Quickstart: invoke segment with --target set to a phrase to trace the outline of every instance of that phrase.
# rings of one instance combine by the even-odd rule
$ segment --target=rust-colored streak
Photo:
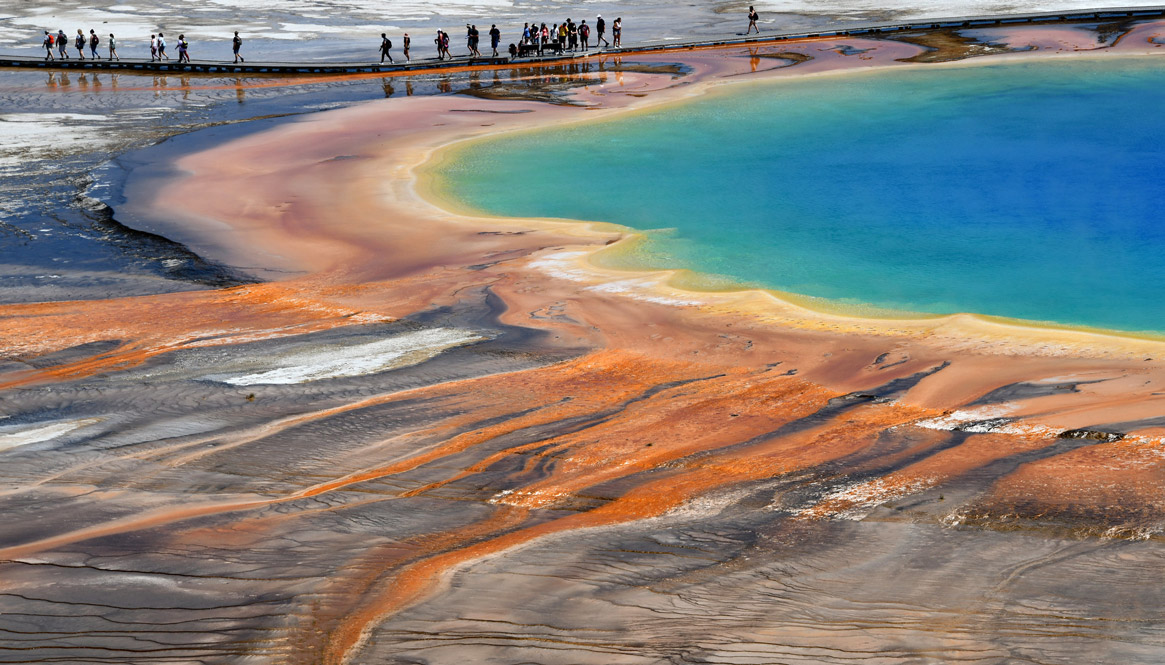
[[[115,351],[42,369],[26,371],[0,381],[0,390],[54,380],[73,379],[137,366],[155,356],[183,348],[236,344],[251,340],[306,333],[352,324],[364,311],[329,300],[328,293],[315,293],[292,284],[271,283],[220,290],[87,302],[44,303],[6,306],[0,314],[0,323],[3,327],[4,356],[10,359],[34,357],[91,342],[117,339],[123,343]]]
[[[0,559],[7,560],[25,557],[35,553],[93,539],[147,529],[210,515],[219,515],[262,507],[272,502],[263,500],[242,500],[227,502],[218,502],[199,505],[166,508],[75,530],[20,545],[0,548]]]
[[[474,549],[474,543],[519,526],[530,515],[527,509],[502,506],[487,519],[463,528],[418,539],[414,546],[395,557],[381,558],[375,550],[366,558],[369,562],[364,571],[346,584],[343,597],[353,599],[354,605],[338,616],[315,662],[330,665],[341,663],[367,635],[368,630],[389,612],[397,611],[424,598],[440,583],[440,574],[433,574],[442,564],[459,559],[458,555]],[[384,570],[402,564],[404,573],[383,580]],[[392,595],[385,596],[378,590],[385,585],[392,586]],[[412,571],[418,574],[403,574]]]
[[[941,485],[953,479],[998,460],[1047,447],[1055,442],[1044,436],[1021,436],[1002,434],[981,434],[972,436],[957,446],[934,453],[900,470],[878,476],[873,480],[862,483],[839,496],[830,497],[813,506],[803,514],[807,518],[827,518],[867,506],[876,505]],[[930,432],[926,440],[931,446],[951,434],[945,432]],[[894,463],[893,455],[878,459],[881,464]],[[917,449],[904,452],[917,455]]]
[[[709,492],[756,480],[770,478],[840,459],[868,445],[886,427],[910,421],[926,413],[918,409],[879,404],[787,436],[759,437],[755,443],[710,456],[690,458],[662,475],[644,476],[643,482],[598,508],[512,531],[417,561],[397,570],[370,592],[362,610],[349,616],[329,641],[322,663],[344,663],[374,626],[434,591],[451,572],[464,564],[556,533],[623,523],[659,516]],[[562,502],[575,492],[613,478],[664,466],[667,462],[682,459],[694,451],[726,446],[778,424],[770,421],[762,427],[742,427],[742,431],[721,431],[710,441],[690,441],[685,427],[661,432],[655,419],[644,414],[629,414],[623,422],[603,426],[602,431],[589,433],[587,444],[577,444],[587,459],[559,466],[550,478],[512,491],[496,502],[526,510],[545,507],[552,502]],[[768,398],[774,386],[754,383],[755,376],[737,376],[697,388],[673,389],[689,393],[672,406],[690,418],[693,430],[706,426],[693,407],[698,402],[720,417],[725,404],[751,405],[759,419],[781,406],[780,397]],[[796,396],[803,405],[801,416],[824,406],[831,395],[792,380],[782,397]],[[649,448],[633,442],[620,460],[618,451],[626,441],[650,434],[655,441]],[[450,480],[484,469],[497,455]],[[701,389],[719,396],[703,403]],[[660,394],[660,402],[670,403],[679,396]],[[781,414],[784,422],[797,416],[797,410]],[[652,416],[674,417],[674,412]],[[729,384],[734,384],[739,392],[733,394]]]
[[[1079,524],[1080,534],[1146,538],[1156,534],[1165,512],[1165,448],[1160,439],[1145,440],[1134,439],[1083,446],[1070,452],[1025,464],[996,484],[991,493],[967,512],[972,518],[1004,521],[1048,519],[1067,524]]]
[[[524,405],[538,409],[532,413],[508,419],[504,422],[455,436],[432,450],[393,464],[367,470],[305,490],[304,496],[311,496],[343,486],[376,479],[410,470],[517,431],[592,413],[606,405],[616,404],[648,389],[650,385],[642,374],[642,359],[628,354],[608,353],[589,355],[581,360],[562,364],[550,370],[524,372],[502,379],[469,382],[459,390],[473,390],[474,383],[481,392],[477,409],[488,409],[495,399],[504,396],[500,403]],[[519,450],[545,445],[544,440],[519,448]],[[404,496],[415,496],[428,488],[408,491]],[[566,402],[561,401],[564,393],[573,398]],[[440,487],[451,479],[432,485]]]
[[[475,390],[486,397],[485,409],[502,390],[508,389],[507,400],[552,400],[561,406],[510,419],[500,424],[475,430],[453,437],[438,447],[392,464],[362,470],[276,498],[212,503],[208,505],[157,510],[150,513],[77,530],[22,545],[0,549],[0,557],[15,557],[89,539],[147,529],[208,515],[239,512],[316,496],[408,471],[515,431],[586,413],[637,394],[649,388],[642,359],[624,354],[600,354],[545,370],[536,370],[467,381],[461,384],[446,384],[370,398],[351,404],[293,417],[261,427],[218,449],[245,444],[284,429],[322,418],[420,395],[431,397]],[[207,453],[199,452],[185,455],[169,461],[174,466],[190,462]],[[578,398],[561,403],[563,391],[574,393]],[[683,365],[669,363],[662,369],[674,371]],[[456,422],[445,427],[458,427]]]

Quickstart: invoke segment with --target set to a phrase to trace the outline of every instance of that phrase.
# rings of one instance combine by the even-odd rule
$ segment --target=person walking
[[[166,55],[165,50],[165,46],[166,46],[163,33],[158,33],[157,44],[158,57],[158,61],[160,61],[164,58],[167,60],[171,59]]]
[[[86,40],[82,29],[77,29],[77,35],[74,41],[75,48],[77,49],[81,60],[85,60],[84,51]]]
[[[190,62],[189,51],[188,53],[189,45],[185,38],[184,34],[180,34],[178,38],[179,62]]]
[[[155,34],[151,34],[150,43],[151,62],[152,62],[158,59],[157,48],[157,37]]]
[[[610,47],[610,43],[604,37],[606,26],[605,22],[601,15],[598,15],[596,21],[595,27],[596,33],[596,47],[599,47],[600,42],[606,46]]]
[[[434,39],[434,43],[436,44],[438,52],[438,60],[444,60],[443,39],[443,34],[441,30],[437,30],[436,38]]]
[[[381,62],[382,64],[387,56],[390,64],[395,64],[389,51],[391,50],[392,44],[391,40],[387,37],[386,33],[381,33],[382,40],[380,46]]]
[[[55,44],[55,36],[50,31],[46,30],[44,34],[43,45],[46,50],[46,55],[44,59],[47,61],[55,60],[53,51]]]
[[[235,31],[232,41],[232,47],[235,65],[240,62],[245,62],[245,59],[240,53],[241,46],[243,41],[240,36],[238,31]]]
[[[408,33],[405,33],[403,36],[402,48],[406,63],[411,63],[410,54],[411,39]]]
[[[501,35],[500,31],[495,24],[492,24],[489,33],[491,40],[491,45],[494,57],[499,57],[498,48],[500,43]]]
[[[578,30],[579,38],[582,48],[584,52],[588,51],[589,47],[590,28],[587,24],[585,18],[579,26]]]
[[[443,50],[446,57],[451,60],[453,59],[450,49],[450,44],[451,38],[449,32],[442,32],[441,37],[441,47]]]
[[[109,59],[119,61],[120,59],[116,51],[116,40],[114,34],[110,32],[108,45],[109,51]]]
[[[95,60],[99,58],[98,47],[100,40],[93,29],[90,29],[89,43],[91,54],[91,58]]]
[[[750,34],[754,29],[759,35],[759,28],[757,25],[757,20],[759,19],[759,15],[756,11],[753,6],[750,5],[748,15],[748,28],[746,31],[746,35]]]
[[[69,59],[68,50],[68,37],[63,29],[59,29],[56,35],[56,42],[60,59]]]
[[[612,23],[612,38],[614,47],[621,47],[621,35],[622,27],[621,16]]]

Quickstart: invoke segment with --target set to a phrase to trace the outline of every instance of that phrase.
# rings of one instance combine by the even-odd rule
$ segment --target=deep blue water
[[[1165,332],[1165,57],[1017,61],[989,65],[886,70],[723,87],[693,101],[610,120],[513,134],[467,145],[439,167],[439,188],[463,204],[499,215],[608,221],[651,232],[644,247],[608,260],[630,267],[686,267],[742,283],[827,299],[840,305],[935,313],[967,312],[1123,330]]]

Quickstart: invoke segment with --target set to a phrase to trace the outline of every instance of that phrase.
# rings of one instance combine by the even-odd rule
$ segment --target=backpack
[[[590,29],[588,25],[584,24],[580,26],[579,31],[581,35],[584,39],[589,37]]]
[[[48,34],[45,39],[45,43],[47,46],[51,48],[54,44],[54,37],[52,34]]]
[[[91,47],[95,47],[99,44],[100,40],[96,34],[92,34],[90,38],[90,43]]]

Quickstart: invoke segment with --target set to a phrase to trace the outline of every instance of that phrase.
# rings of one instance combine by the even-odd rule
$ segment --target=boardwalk
[[[22,56],[0,55],[0,67],[221,74],[322,74],[385,73],[487,66],[503,66],[509,64],[554,63],[595,56],[660,51],[678,51],[703,47],[757,44],[837,36],[864,36],[893,34],[907,31],[979,27],[997,25],[1054,23],[1080,21],[1100,21],[1165,17],[1165,6],[1134,8],[1110,8],[1093,10],[929,19],[921,21],[869,24],[813,32],[767,33],[746,37],[740,36],[684,42],[646,42],[618,48],[595,49],[588,51],[512,59],[508,57],[456,57],[450,60],[418,59],[410,63],[395,63],[318,61],[293,63],[283,62],[259,62],[235,63],[223,61],[195,60],[188,63],[125,58],[119,61],[97,60],[44,60],[42,56]],[[368,57],[375,57],[371,48]]]

